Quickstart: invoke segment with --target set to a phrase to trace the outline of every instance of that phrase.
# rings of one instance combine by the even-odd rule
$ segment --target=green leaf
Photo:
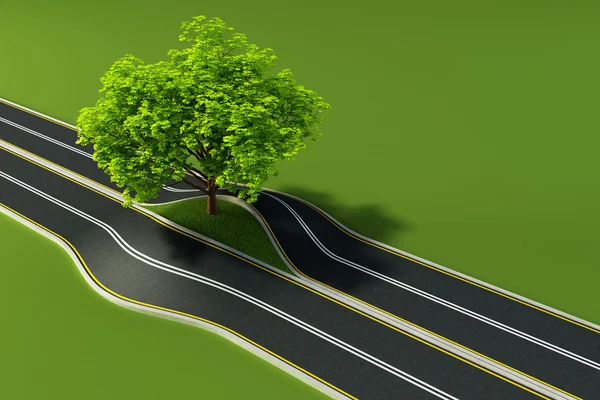
[[[181,180],[190,166],[188,158],[196,159],[194,166],[222,186],[227,186],[226,182],[236,182],[249,186],[238,194],[249,201],[255,201],[269,175],[277,175],[276,165],[279,160],[293,160],[295,155],[305,147],[304,138],[315,140],[320,135],[319,126],[330,106],[312,91],[296,83],[291,71],[287,68],[273,74],[276,58],[271,48],[259,49],[255,44],[249,44],[245,35],[234,31],[219,18],[206,19],[203,15],[181,24],[182,32],[179,38],[187,47],[168,51],[170,60],[149,64],[129,54],[116,61],[101,78],[103,96],[93,106],[82,109],[77,120],[78,144],[94,144],[94,160],[123,190],[124,206],[130,206],[132,201],[143,202],[157,196],[162,186],[170,179]],[[131,190],[136,192],[135,199],[130,196]]]

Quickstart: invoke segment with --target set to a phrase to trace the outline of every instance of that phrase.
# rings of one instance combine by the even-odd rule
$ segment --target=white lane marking
[[[45,140],[69,150],[86,157],[93,160],[93,155],[88,152],[70,145],[28,128],[1,117],[0,116],[0,121],[38,137]],[[180,193],[197,192],[197,189],[182,189],[174,188],[163,185],[163,189],[168,191]]]
[[[346,259],[333,253],[320,242],[316,236],[300,216],[296,212],[293,208],[284,201],[268,193],[264,192],[263,193],[279,202],[286,207],[299,223],[307,234],[320,250],[328,256],[338,262],[375,277],[397,287],[401,288],[473,318],[538,345],[593,368],[600,371],[600,363],[593,361],[555,345],[506,325],[448,301],[375,271]]]
[[[163,189],[164,189],[168,191],[181,193],[196,192],[196,193],[200,191],[196,189],[183,189],[175,188],[164,185],[163,184]]]
[[[154,259],[135,249],[130,245],[108,224],[54,197],[19,180],[4,172],[0,171],[0,176],[53,203],[93,223],[108,232],[109,234],[126,253],[144,263],[158,269],[199,282],[223,291],[257,306],[281,318],[374,365],[442,399],[458,399],[423,381],[391,365],[312,326],[268,304],[241,291],[214,280],[173,266]]]
[[[30,129],[18,124],[4,118],[0,117],[0,121],[36,136],[62,147],[72,151],[89,158],[92,159],[92,155],[85,151],[74,147],[52,138],[46,135],[40,133],[34,130]]]
[[[10,101],[1,97],[0,98],[0,102],[13,106],[21,111],[25,110],[30,113],[38,117],[42,117],[48,119],[56,124],[68,127],[75,131],[79,130],[75,126],[64,121],[62,121],[42,113],[31,109],[26,107]]]

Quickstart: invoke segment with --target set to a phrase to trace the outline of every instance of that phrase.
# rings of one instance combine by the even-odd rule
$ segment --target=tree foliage
[[[271,48],[259,49],[256,45],[248,43],[245,35],[236,32],[219,18],[207,19],[202,15],[182,24],[182,34],[178,38],[188,46],[168,51],[171,60],[148,64],[132,55],[127,55],[114,63],[101,79],[103,96],[94,106],[82,109],[77,121],[79,132],[78,144],[94,143],[94,159],[123,190],[124,206],[130,206],[132,201],[141,202],[157,196],[163,185],[170,179],[177,181],[183,180],[211,196],[219,186],[234,190],[233,182],[245,185],[238,195],[250,202],[255,201],[267,176],[277,175],[276,164],[281,159],[293,161],[296,154],[305,147],[305,139],[315,140],[320,135],[319,126],[329,105],[312,91],[298,84],[289,68],[273,74],[276,58]],[[186,177],[186,172],[204,182],[199,187]],[[186,161],[190,155],[197,161],[196,166]],[[136,197],[130,196],[133,189]]]

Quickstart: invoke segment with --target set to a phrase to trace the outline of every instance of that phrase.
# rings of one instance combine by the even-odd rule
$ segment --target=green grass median
[[[145,208],[189,229],[218,241],[288,273],[292,273],[280,257],[266,233],[260,224],[252,214],[242,206],[223,200],[218,201],[219,215],[210,215],[206,213],[207,202],[206,198],[195,198],[161,205],[145,206]]]

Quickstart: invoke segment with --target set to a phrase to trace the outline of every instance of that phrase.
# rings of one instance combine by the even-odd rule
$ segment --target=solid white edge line
[[[311,203],[296,196],[273,189],[264,188],[265,190],[281,194],[309,204],[321,212],[349,233],[369,242],[414,259],[429,265],[491,289],[531,304],[550,312],[560,315],[600,331],[600,325],[588,321],[578,317],[559,310],[496,286],[449,268],[380,242],[362,235],[352,230],[341,223],[321,209]],[[78,129],[73,125],[45,114],[10,101],[4,98],[0,97],[0,101],[7,103],[17,108],[24,109],[31,113],[48,119],[60,125],[66,125],[76,131]]]
[[[24,131],[43,139],[54,144],[62,147],[79,154],[92,159],[92,154],[85,151],[77,148],[61,141],[50,137],[34,130],[4,118],[0,116],[0,121],[8,125]]]
[[[75,253],[68,244],[56,236],[20,216],[5,208],[0,206],[0,212],[33,230],[62,247],[72,259],[78,270],[89,286],[98,294],[107,300],[116,304],[134,311],[180,323],[182,323],[200,328],[220,336],[230,341],[256,356],[293,376],[303,382],[318,390],[322,393],[334,399],[346,400],[350,398],[337,391],[270,354],[224,329],[206,322],[178,314],[141,305],[129,302],[113,295],[105,291],[100,287],[93,280],[88,274]]]

